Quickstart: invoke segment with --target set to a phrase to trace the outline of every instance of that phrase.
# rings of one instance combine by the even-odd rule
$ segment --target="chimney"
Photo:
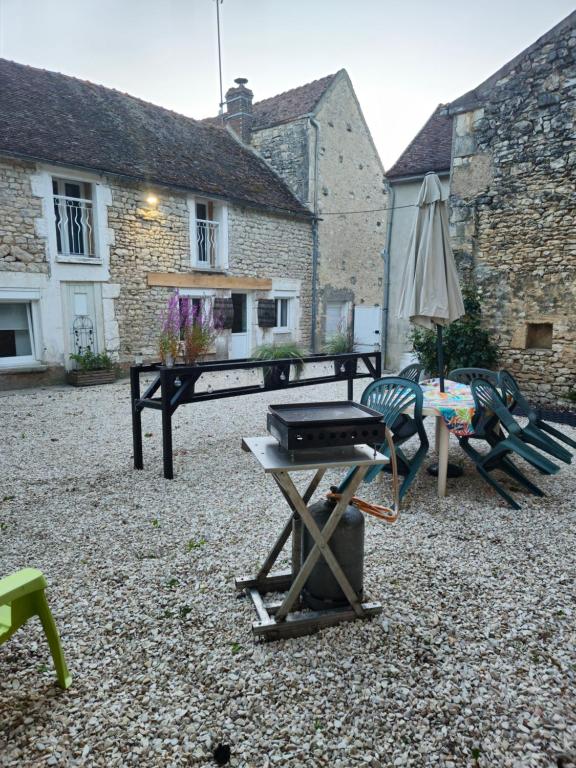
[[[251,139],[252,117],[252,106],[253,92],[246,87],[248,80],[245,78],[238,78],[234,81],[238,87],[233,87],[228,90],[225,95],[226,103],[226,112],[224,115],[224,121],[231,126],[244,143],[249,144]]]

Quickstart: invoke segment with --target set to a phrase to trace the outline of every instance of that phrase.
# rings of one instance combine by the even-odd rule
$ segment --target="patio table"
[[[472,433],[471,425],[474,413],[474,400],[469,386],[461,383],[445,380],[445,392],[440,391],[439,378],[422,381],[421,386],[424,396],[424,405],[422,414],[432,416],[436,419],[436,449],[438,457],[438,497],[445,497],[448,465],[449,435],[463,436]]]
[[[242,439],[242,450],[252,453],[264,472],[272,476],[291,510],[291,514],[270,552],[256,575],[242,575],[235,579],[236,590],[247,592],[253,603],[259,619],[252,624],[253,635],[266,640],[271,640],[308,634],[320,628],[359,618],[367,618],[383,611],[380,603],[364,602],[354,590],[330,548],[329,541],[356,490],[370,467],[388,463],[388,459],[367,445],[327,448],[317,451],[285,451],[273,437],[251,437]],[[300,593],[321,554],[349,601],[349,606],[315,611],[300,611]],[[353,467],[355,472],[321,531],[306,507],[327,470]],[[291,569],[271,573],[271,569],[282,551],[290,535],[292,536]],[[290,475],[302,471],[314,471],[313,477],[303,494],[298,491]],[[302,561],[302,523],[306,526],[315,544],[303,563]],[[262,595],[272,592],[286,592],[282,601],[264,604]]]

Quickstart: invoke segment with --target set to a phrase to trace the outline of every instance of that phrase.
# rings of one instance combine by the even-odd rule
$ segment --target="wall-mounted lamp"
[[[146,196],[146,203],[151,206],[155,206],[157,205],[159,201],[157,196],[151,193]]]

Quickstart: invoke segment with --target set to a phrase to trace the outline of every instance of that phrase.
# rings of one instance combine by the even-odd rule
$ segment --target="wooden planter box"
[[[69,384],[79,387],[96,385],[110,383],[114,382],[116,377],[114,370],[103,369],[105,370],[94,370],[90,371],[76,370],[69,371],[67,374],[67,380]]]

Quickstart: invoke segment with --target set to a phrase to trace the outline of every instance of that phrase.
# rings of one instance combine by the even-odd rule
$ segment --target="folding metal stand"
[[[236,577],[236,590],[246,590],[253,602],[259,619],[252,624],[253,635],[262,639],[271,640],[308,634],[320,628],[359,618],[365,618],[381,613],[382,605],[372,602],[362,602],[361,597],[355,592],[330,548],[329,541],[356,490],[370,467],[387,463],[388,459],[366,445],[342,448],[332,448],[312,453],[288,452],[280,448],[276,440],[270,437],[243,438],[242,448],[254,455],[266,473],[271,474],[292,512],[280,535],[257,574],[253,576],[245,575]],[[344,607],[317,611],[300,610],[300,593],[321,554],[348,599],[349,605]],[[355,472],[321,532],[307,508],[308,504],[327,469],[355,467]],[[271,570],[282,550],[292,534],[292,569],[272,573]],[[315,473],[305,492],[301,495],[290,478],[290,473],[311,470]],[[302,523],[306,526],[315,543],[305,561],[301,565],[301,545]],[[263,595],[271,592],[287,592],[280,602],[264,603]]]

